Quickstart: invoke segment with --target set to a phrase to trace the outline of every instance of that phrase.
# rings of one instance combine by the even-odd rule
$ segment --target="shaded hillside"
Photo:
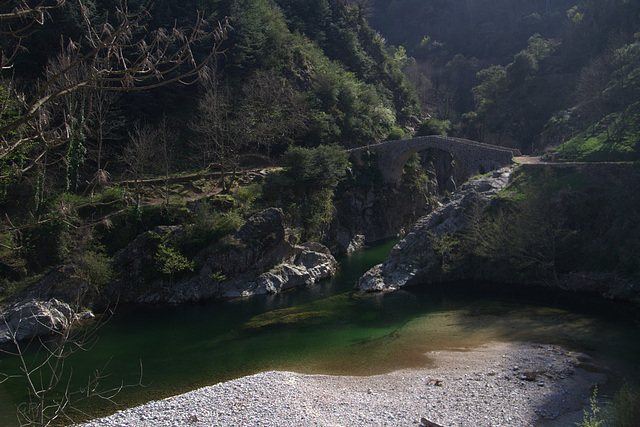
[[[590,102],[596,95],[598,82],[593,80],[594,62],[599,61],[614,65],[610,55],[625,45],[631,45],[640,27],[640,7],[637,2],[617,1],[596,2],[587,0],[553,2],[543,1],[431,1],[421,2],[406,0],[390,2],[379,0],[373,3],[371,23],[395,48],[395,56],[403,59],[405,73],[416,88],[423,108],[437,119],[451,121],[456,135],[519,148],[526,153],[543,150],[549,143],[557,144],[563,140],[549,140],[547,128],[557,122],[554,116],[559,111]],[[574,132],[583,130],[601,118],[585,117]],[[615,79],[616,71],[610,65],[597,71],[608,76],[606,80]],[[554,135],[567,140],[572,135]],[[585,97],[586,92],[592,92],[592,98]]]

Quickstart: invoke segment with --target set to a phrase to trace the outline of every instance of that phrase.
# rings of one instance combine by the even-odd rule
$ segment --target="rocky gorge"
[[[115,275],[98,279],[105,284],[98,285],[84,267],[77,264],[66,264],[55,267],[39,281],[6,303],[0,314],[5,321],[0,324],[1,341],[10,340],[12,332],[21,339],[67,328],[79,318],[81,312],[102,312],[115,303],[154,304],[177,304],[215,299],[231,299],[282,292],[295,287],[308,286],[335,274],[337,265],[334,255],[350,254],[367,245],[402,234],[421,216],[432,210],[437,203],[434,196],[445,191],[455,191],[456,182],[466,179],[449,153],[428,151],[422,154],[422,163],[430,177],[427,187],[417,190],[406,185],[382,185],[376,163],[354,166],[350,182],[338,192],[334,215],[318,242],[301,243],[292,229],[288,229],[282,208],[267,208],[253,215],[232,235],[207,241],[206,232],[193,231],[193,224],[160,225],[139,234],[114,254],[110,266]],[[185,203],[191,216],[196,215],[201,206],[211,202],[205,197]],[[264,181],[266,172],[261,174],[250,173],[247,184]],[[204,247],[193,252],[194,240],[204,241]],[[165,252],[165,259],[159,259],[160,247]],[[181,252],[190,252],[189,259],[181,257]]]
[[[295,287],[309,286],[335,274],[338,265],[333,254],[350,253],[372,242],[397,235],[413,223],[411,230],[394,248],[386,261],[370,269],[357,283],[356,289],[365,292],[387,291],[407,286],[467,279],[465,268],[450,268],[443,257],[443,240],[464,233],[472,215],[477,219],[491,208],[491,201],[509,185],[514,172],[514,167],[507,167],[475,178],[460,187],[443,204],[432,198],[408,194],[406,188],[377,187],[375,178],[365,186],[355,186],[340,198],[335,216],[321,244],[316,242],[299,243],[297,237],[286,227],[282,208],[268,208],[252,216],[232,235],[209,243],[192,255],[190,263],[185,258],[178,264],[180,248],[189,249],[191,236],[186,225],[159,226],[139,235],[113,257],[112,267],[118,274],[105,286],[97,289],[83,270],[76,265],[63,265],[54,269],[38,283],[2,307],[3,323],[0,327],[0,334],[6,342],[14,333],[22,338],[66,328],[80,317],[81,311],[102,310],[114,301],[141,304],[176,304],[214,299],[231,299],[282,292]],[[633,301],[637,292],[632,281],[620,275],[577,270],[559,274],[556,280],[544,284],[574,291],[595,292],[608,297]],[[455,181],[465,178],[449,158],[437,156],[431,160],[432,170],[429,191],[432,195],[456,187]],[[585,171],[583,165],[578,173],[604,183],[625,166],[592,166]],[[160,247],[172,249],[172,259],[160,260],[158,256]],[[571,170],[570,165],[547,166],[545,174],[554,174],[553,170]],[[637,181],[633,172],[625,169],[630,192]],[[572,191],[578,195],[564,196],[571,202],[587,193]],[[560,200],[557,210],[570,203]]]

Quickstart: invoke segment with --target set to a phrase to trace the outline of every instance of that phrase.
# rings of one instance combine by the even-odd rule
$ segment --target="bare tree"
[[[47,67],[45,76],[31,95],[19,93],[12,82],[8,86],[9,98],[21,105],[21,113],[16,116],[5,114],[6,110],[0,111],[9,120],[0,126],[0,162],[10,159],[18,151],[30,146],[29,161],[21,165],[15,164],[12,171],[6,171],[0,176],[0,180],[12,176],[19,176],[38,164],[50,150],[66,143],[71,135],[67,123],[55,119],[51,112],[58,99],[81,90],[94,90],[127,91],[148,89],[174,82],[190,84],[196,81],[212,56],[219,52],[220,44],[226,37],[229,26],[228,21],[220,22],[213,31],[205,31],[205,22],[200,13],[193,28],[186,32],[176,27],[145,32],[144,22],[149,16],[149,7],[134,13],[128,10],[126,3],[115,11],[115,17],[107,17],[104,24],[98,25],[91,20],[90,4],[78,0],[85,27],[84,40],[61,40],[61,52],[58,58]],[[197,60],[192,51],[194,45],[206,42],[213,46],[204,58]],[[45,10],[37,14],[44,6],[39,6],[29,12],[28,16],[38,15],[43,23]],[[10,29],[4,32],[18,41],[24,32]],[[13,15],[0,14],[0,23],[13,19]],[[15,57],[4,54],[5,66],[9,68],[8,59]],[[7,1],[4,8],[11,6]]]
[[[220,22],[211,30],[207,30],[208,25],[200,13],[191,29],[184,31],[176,26],[170,29],[147,30],[145,22],[150,16],[148,5],[138,12],[131,12],[125,3],[99,25],[92,19],[91,4],[81,0],[77,0],[85,28],[82,40],[61,40],[61,53],[47,65],[43,78],[31,90],[19,91],[14,78],[0,82],[0,184],[30,178],[35,180],[38,193],[52,164],[69,160],[70,154],[68,144],[85,132],[87,117],[80,102],[67,103],[78,93],[85,92],[146,90],[171,83],[193,84],[207,69],[211,58],[221,52],[220,47],[231,27],[226,19]],[[18,4],[9,1],[0,3],[0,27],[4,37],[13,41],[13,47],[2,46],[3,68],[11,68],[11,62],[20,52],[20,41],[47,21],[47,11],[62,5],[62,1],[48,5],[45,0],[33,7],[24,0],[18,0]],[[35,212],[21,223],[5,215],[0,226],[0,231],[12,233],[44,223],[63,219],[76,208],[70,205],[44,217]],[[211,46],[200,59],[193,54],[194,46]],[[106,177],[100,160],[96,180]]]
[[[229,91],[227,87],[221,86],[217,75],[214,71],[210,77],[202,81],[204,92],[198,102],[198,109],[194,117],[189,123],[189,128],[197,134],[190,144],[195,150],[199,161],[203,169],[209,168],[216,161],[224,164],[230,148],[230,118]]]
[[[96,170],[93,180],[99,185],[105,182],[108,175],[103,159],[105,152],[105,141],[113,137],[117,130],[121,128],[124,124],[124,118],[116,115],[114,111],[116,105],[119,100],[119,94],[111,91],[100,90],[98,91],[92,91],[90,99],[89,124],[93,144],[88,154],[96,162]]]
[[[136,200],[136,205],[139,205],[141,196],[140,191],[140,180],[147,173],[148,173],[153,162],[153,158],[156,153],[158,133],[148,125],[137,122],[129,134],[130,141],[126,146],[121,157],[122,162],[126,164],[134,180],[134,184]]]
[[[158,158],[158,163],[161,167],[165,183],[165,205],[169,206],[169,180],[174,164],[176,156],[175,142],[177,139],[177,134],[170,127],[165,116],[163,118],[156,132],[157,138],[157,143],[159,147]]]
[[[295,90],[287,80],[279,77],[274,70],[267,71],[257,71],[242,87],[244,103],[241,118],[242,123],[240,127],[244,129],[243,135],[247,138],[248,143],[258,148],[263,147],[266,151],[267,157],[270,157],[272,148],[279,144],[283,147],[289,146],[291,142],[308,128],[308,121],[310,116],[308,107],[302,94]]]
[[[3,70],[11,69],[15,58],[22,50],[22,41],[36,30],[39,25],[43,25],[51,10],[62,6],[65,0],[59,0],[53,1],[41,0],[33,4],[27,0],[12,1],[10,0],[4,0],[0,2],[0,35],[7,37],[0,48],[0,65]]]
[[[220,84],[215,75],[203,82],[205,89],[203,96],[198,100],[198,111],[189,124],[190,129],[195,132],[195,137],[191,144],[196,150],[202,163],[203,168],[216,167],[221,170],[221,177],[220,182],[224,190],[227,190],[226,175],[231,172],[232,180],[240,164],[241,156],[246,140],[239,132],[247,132],[246,128],[234,132],[234,127],[239,125],[233,121],[230,112],[230,95],[228,87]]]

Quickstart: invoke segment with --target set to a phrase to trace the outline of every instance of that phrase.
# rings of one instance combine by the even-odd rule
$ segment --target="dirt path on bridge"
[[[542,161],[541,156],[518,156],[513,158],[513,159],[516,163],[523,164],[548,164],[549,162]]]

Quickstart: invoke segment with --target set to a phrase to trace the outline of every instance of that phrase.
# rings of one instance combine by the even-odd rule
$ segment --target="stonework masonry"
[[[469,176],[485,173],[502,167],[511,164],[513,157],[520,155],[519,150],[482,143],[464,139],[433,135],[418,137],[410,139],[389,141],[350,150],[351,155],[358,159],[365,152],[377,152],[379,160],[379,165],[385,183],[395,183],[400,179],[404,165],[413,154],[426,149],[433,148],[449,152],[463,164]]]

